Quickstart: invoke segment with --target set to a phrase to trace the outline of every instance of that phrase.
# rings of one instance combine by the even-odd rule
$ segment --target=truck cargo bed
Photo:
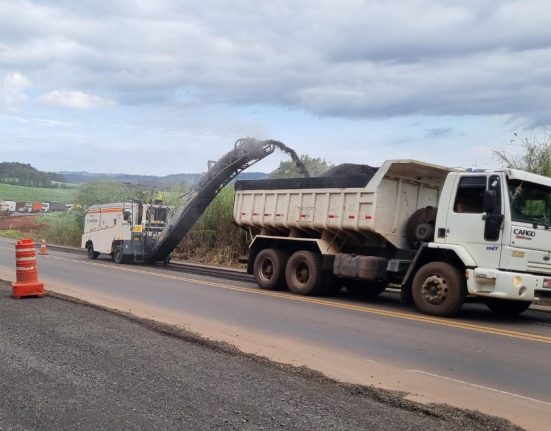
[[[235,182],[235,188],[237,191],[250,190],[274,190],[318,189],[341,188],[361,188],[365,187],[373,175],[357,175],[353,176],[318,177],[302,178],[269,179],[251,180],[240,180]]]

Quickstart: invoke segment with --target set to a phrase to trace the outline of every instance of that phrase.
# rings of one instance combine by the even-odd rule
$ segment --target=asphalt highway
[[[109,259],[87,260],[85,256],[51,251],[48,256],[39,256],[39,274],[47,289],[150,319],[179,326],[214,340],[225,341],[246,352],[291,365],[308,367],[340,381],[404,391],[407,399],[429,403],[443,403],[476,410],[506,418],[528,429],[543,430],[551,423],[551,366],[549,362],[551,351],[551,313],[532,309],[517,319],[500,319],[478,304],[468,304],[457,319],[440,319],[424,316],[400,304],[395,294],[387,293],[375,301],[359,302],[342,295],[331,298],[305,298],[283,292],[262,291],[252,284],[170,272],[158,267],[113,264]],[[13,242],[1,239],[0,244],[0,279],[14,279]]]

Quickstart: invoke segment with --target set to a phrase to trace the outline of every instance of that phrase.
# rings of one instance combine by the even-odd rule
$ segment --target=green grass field
[[[72,203],[76,197],[77,189],[38,188],[19,186],[0,183],[0,200],[25,201],[57,201],[69,203]]]

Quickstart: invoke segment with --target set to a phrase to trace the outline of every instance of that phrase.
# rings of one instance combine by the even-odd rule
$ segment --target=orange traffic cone
[[[16,245],[16,281],[12,283],[12,296],[15,298],[19,298],[29,296],[36,296],[40,297],[44,296],[44,284],[38,280],[38,275],[36,261],[36,251],[34,242],[31,238],[20,240]]]
[[[47,251],[46,241],[43,239],[42,238],[39,254],[42,255],[46,255],[48,254]]]

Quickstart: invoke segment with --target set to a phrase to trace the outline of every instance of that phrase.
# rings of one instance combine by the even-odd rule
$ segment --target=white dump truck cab
[[[472,172],[450,173],[443,188],[435,224],[435,239],[428,247],[451,249],[460,257],[466,269],[468,294],[489,298],[490,307],[507,306],[521,308],[526,307],[533,301],[551,299],[551,179],[522,171],[508,169],[500,172]]]

